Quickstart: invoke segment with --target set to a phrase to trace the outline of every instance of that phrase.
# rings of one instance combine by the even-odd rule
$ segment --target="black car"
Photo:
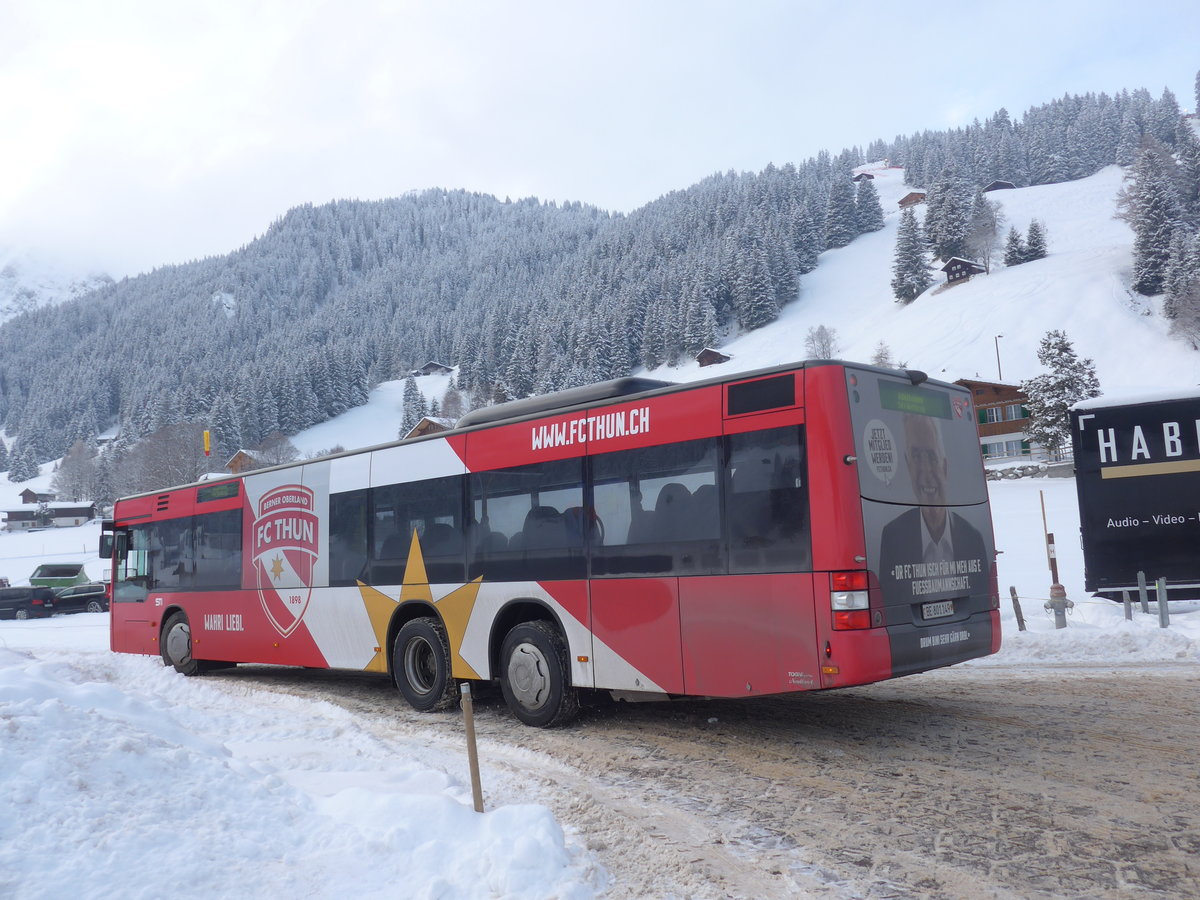
[[[106,585],[101,583],[89,583],[60,588],[55,591],[54,605],[53,609],[54,613],[89,612],[99,612],[108,611],[109,605]]]
[[[43,587],[0,588],[0,618],[24,619],[50,616],[55,609],[55,597],[52,589]]]

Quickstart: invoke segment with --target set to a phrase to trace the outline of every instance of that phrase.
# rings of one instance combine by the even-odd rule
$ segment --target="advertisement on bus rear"
[[[991,565],[995,551],[974,411],[968,393],[926,383],[914,386],[907,378],[860,371],[848,373],[869,568],[877,574],[897,665],[907,665],[945,654],[978,655],[991,645],[990,619],[976,616],[991,609]]]

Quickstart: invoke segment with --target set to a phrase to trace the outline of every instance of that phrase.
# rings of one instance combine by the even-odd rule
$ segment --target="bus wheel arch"
[[[167,611],[159,635],[160,652],[164,665],[173,667],[179,673],[189,677],[200,672],[200,663],[192,656],[192,645],[191,628],[187,615],[183,610],[176,607]]]
[[[440,618],[434,614],[409,618],[398,626],[392,645],[391,662],[393,680],[404,699],[416,710],[426,712],[445,710],[453,707],[458,698],[458,683],[452,673],[452,658],[448,636]]]
[[[579,692],[572,684],[566,636],[553,619],[539,618],[520,622],[508,631],[501,646],[498,672],[505,701],[515,716],[525,724],[536,727],[550,727],[567,724],[579,713]]]

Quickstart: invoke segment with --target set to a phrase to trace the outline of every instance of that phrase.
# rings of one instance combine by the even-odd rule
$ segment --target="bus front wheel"
[[[178,672],[186,676],[196,675],[200,670],[199,662],[193,658],[192,654],[190,626],[185,613],[177,611],[168,618],[162,629],[160,640],[160,650],[164,665],[171,666]]]
[[[457,683],[451,674],[451,656],[448,638],[440,622],[431,616],[408,621],[398,632],[393,648],[393,670],[397,687],[408,703],[418,711],[437,711],[451,708],[456,701],[458,693]]]
[[[536,620],[517,625],[506,636],[501,649],[501,688],[507,704],[517,718],[525,724],[537,727],[550,727],[565,724],[573,719],[579,711],[578,691],[570,685],[567,647],[564,638],[554,625],[544,620]]]

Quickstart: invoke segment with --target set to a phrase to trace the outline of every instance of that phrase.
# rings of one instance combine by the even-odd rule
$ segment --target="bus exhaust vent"
[[[169,505],[170,495],[168,494],[158,495],[156,511],[160,512],[165,511]]]

